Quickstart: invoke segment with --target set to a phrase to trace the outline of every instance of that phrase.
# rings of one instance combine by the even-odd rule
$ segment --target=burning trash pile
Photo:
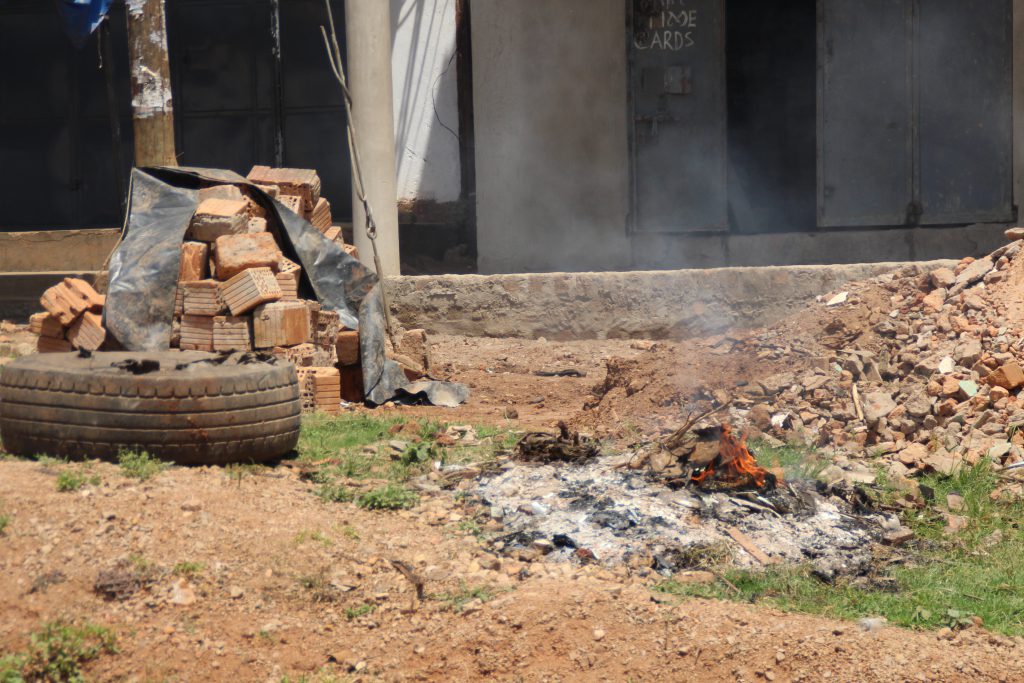
[[[738,566],[763,566],[780,562],[811,563],[819,576],[828,579],[867,571],[876,541],[893,541],[900,521],[864,507],[855,490],[842,486],[826,486],[811,480],[787,481],[781,471],[762,468],[742,437],[725,424],[698,426],[708,415],[690,420],[668,439],[635,450],[624,460],[618,456],[599,456],[596,443],[561,426],[561,435],[527,434],[519,443],[514,458],[493,474],[484,476],[475,491],[509,532],[500,542],[502,550],[535,559],[540,553],[551,558],[648,568],[665,574],[732,563]],[[540,457],[544,445],[552,457]]]
[[[872,484],[879,464],[886,470],[887,479],[905,493],[904,505],[919,507],[925,502],[915,476],[935,472],[946,475],[987,460],[1011,478],[1024,460],[1024,325],[1022,229],[1008,230],[1009,243],[987,256],[931,270],[912,265],[821,297],[818,303],[770,327],[751,331],[736,331],[687,342],[686,359],[659,344],[634,358],[608,359],[608,377],[578,419],[579,424],[620,416],[641,421],[650,414],[646,427],[670,433],[680,405],[695,402],[726,408],[722,418],[759,436],[809,445],[835,456],[822,475],[829,482]],[[1009,496],[1024,496],[1024,481],[1008,481],[999,493]]]
[[[1024,407],[1019,396],[1024,383],[1024,329],[1019,291],[1024,270],[1020,241],[1013,241],[985,258],[962,260],[954,269],[942,268],[920,275],[888,275],[832,298],[825,305],[824,327],[814,349],[819,360],[806,370],[778,373],[740,389],[736,401],[746,403],[745,417],[754,427],[787,440],[798,436],[817,447],[831,447],[858,457],[880,457],[888,461],[888,476],[906,489],[909,504],[922,503],[919,488],[907,477],[928,471],[948,475],[986,459],[999,470],[1024,462]],[[874,477],[864,465],[842,460],[823,474],[828,478],[869,483]],[[1021,485],[1011,485],[1006,490],[1020,495]],[[775,332],[770,331],[760,338],[766,342]],[[853,324],[859,315],[864,324]]]
[[[148,350],[157,348],[226,353],[259,351],[296,364],[305,410],[338,413],[343,402],[361,402],[365,399],[360,307],[377,280],[356,261],[356,248],[343,242],[340,228],[332,224],[330,204],[321,194],[321,182],[315,170],[254,167],[245,179],[218,171],[210,178],[195,172],[154,169],[155,176],[135,172],[129,230],[116,253],[111,267],[111,296],[104,298],[83,281],[69,278],[46,291],[40,302],[46,311],[31,317],[31,329],[39,335],[38,351]],[[424,377],[429,371],[429,347],[421,329],[388,336],[376,332],[368,350],[374,362],[372,389],[384,373],[393,388]],[[180,224],[161,213],[160,198],[177,200]],[[192,182],[195,194],[180,196],[178,186],[160,181],[164,176],[176,183]],[[317,274],[304,273],[303,264],[323,265]],[[324,257],[333,248],[336,263],[333,269]],[[156,281],[165,277],[174,301]],[[398,365],[383,360],[385,349]]]

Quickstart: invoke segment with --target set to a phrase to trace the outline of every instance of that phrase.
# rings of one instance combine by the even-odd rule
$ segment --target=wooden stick
[[[748,536],[738,529],[734,527],[727,527],[726,531],[744,550],[762,565],[767,566],[774,564],[778,561],[770,557],[755,544]]]

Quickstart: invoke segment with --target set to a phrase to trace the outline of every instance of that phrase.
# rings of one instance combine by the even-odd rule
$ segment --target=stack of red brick
[[[106,331],[102,324],[102,311],[106,298],[97,293],[89,283],[77,278],[65,278],[62,282],[46,290],[40,300],[44,311],[30,316],[30,330],[38,335],[37,349],[40,353],[51,352],[65,352],[77,349],[92,351],[100,350],[106,340]]]
[[[340,411],[341,401],[363,401],[362,374],[358,354],[351,354],[352,344],[358,350],[358,333],[342,329],[338,313],[322,310],[318,302],[298,298],[302,267],[284,256],[275,238],[281,226],[268,226],[266,212],[237,186],[223,185],[203,189],[182,249],[172,345],[181,349],[224,352],[258,350],[270,352],[298,366],[306,410]],[[274,169],[256,165],[249,174],[249,180],[312,223],[333,240],[341,242],[340,229],[332,226],[329,203],[320,194],[320,179],[315,171],[302,169]]]
[[[199,190],[199,202],[181,248],[181,261],[174,308],[171,346],[179,349],[223,352],[261,350],[295,363],[299,370],[305,409],[338,412],[342,401],[359,402],[364,399],[358,332],[343,328],[337,312],[321,310],[319,302],[299,299],[301,267],[284,256],[275,236],[281,233],[281,226],[268,224],[268,213],[243,187],[225,184]],[[46,291],[41,301],[46,312],[31,317],[32,330],[39,334],[39,352],[101,349],[107,336],[102,326],[103,298],[82,280],[68,279]],[[313,224],[328,238],[338,243],[349,253],[357,257],[355,247],[344,244],[339,227],[333,226],[329,202],[320,196],[321,182],[315,170],[277,169],[256,165],[247,179]]]

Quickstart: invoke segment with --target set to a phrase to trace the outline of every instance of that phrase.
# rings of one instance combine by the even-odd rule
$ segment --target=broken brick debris
[[[290,347],[275,347],[270,351],[277,357],[294,364],[298,367],[311,367],[315,365],[316,347],[311,343],[305,343]]]
[[[41,352],[62,352],[77,349],[92,351],[100,349],[106,338],[106,332],[102,324],[102,312],[105,300],[88,282],[75,278],[64,278],[64,280],[46,290],[40,300],[45,312],[33,315],[30,319],[30,329],[38,335],[37,350]]]
[[[299,282],[301,275],[301,267],[296,263],[284,257],[282,257],[278,265],[277,279],[282,291],[282,300],[298,300],[298,293]]]
[[[273,236],[268,231],[250,234],[226,235],[218,238],[215,243],[213,253],[218,279],[227,280],[244,271],[253,268],[269,268],[276,272],[283,256]]]
[[[289,210],[301,216],[303,215],[301,197],[289,195],[285,195],[280,197],[278,201]]]
[[[266,219],[261,217],[253,217],[255,218],[250,218],[247,224],[247,232],[249,234],[266,232],[268,228],[268,223]]]
[[[326,198],[320,197],[308,218],[309,222],[321,232],[325,232],[332,227],[332,217],[330,204]]]
[[[209,244],[203,242],[185,241],[181,247],[181,260],[179,272],[179,282],[186,282],[204,280],[208,277],[210,250]]]
[[[203,201],[199,204],[192,218],[189,229],[189,235],[192,240],[206,242],[213,242],[219,237],[230,234],[240,234],[246,232],[248,223],[248,216],[246,212],[246,202],[239,200],[221,199],[216,198]]]
[[[29,327],[30,331],[38,336],[50,337],[59,339],[64,337],[64,329],[58,318],[47,312],[33,314],[30,318]]]
[[[341,393],[341,374],[338,369],[331,367],[303,367],[297,369],[303,410],[309,412],[318,411],[330,414],[336,414],[340,412]]]
[[[358,365],[360,361],[360,348],[358,331],[345,330],[339,332],[336,338],[336,353],[337,361],[340,366],[349,366]]]
[[[297,196],[302,200],[297,213],[302,215],[307,211],[313,211],[320,197],[321,187],[321,181],[316,171],[311,169],[273,168],[256,164],[250,171],[247,177],[251,182],[263,185],[272,185],[278,187],[282,196]]]
[[[235,185],[221,184],[202,188],[198,192],[198,201],[201,205],[205,200],[215,199],[219,199],[242,202],[246,199],[239,187]]]

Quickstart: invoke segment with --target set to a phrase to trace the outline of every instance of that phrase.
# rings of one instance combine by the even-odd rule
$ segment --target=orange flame
[[[747,438],[746,433],[739,439],[733,435],[731,426],[723,424],[721,428],[720,447],[718,456],[708,464],[702,472],[691,479],[698,486],[708,479],[712,477],[724,482],[741,485],[749,482],[758,488],[763,488],[769,473],[763,468],[759,466],[755,458],[748,449],[746,444]]]

